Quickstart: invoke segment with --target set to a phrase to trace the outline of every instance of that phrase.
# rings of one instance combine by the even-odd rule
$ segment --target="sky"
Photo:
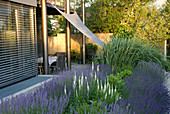
[[[156,0],[155,5],[159,8],[164,4],[166,4],[164,3],[168,0]]]

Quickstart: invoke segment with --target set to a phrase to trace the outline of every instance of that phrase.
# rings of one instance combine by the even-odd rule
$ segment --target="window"
[[[24,5],[6,1],[2,1],[0,0],[0,87],[2,87],[20,80],[37,75],[37,53],[36,49],[37,45],[36,38],[36,32],[35,34],[36,28],[35,11],[35,7]]]

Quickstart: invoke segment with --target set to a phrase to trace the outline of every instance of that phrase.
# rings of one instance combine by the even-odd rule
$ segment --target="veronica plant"
[[[89,106],[95,102],[98,102],[99,100],[99,99],[103,102],[107,102],[105,103],[110,104],[114,103],[120,99],[120,95],[116,88],[112,85],[111,86],[109,82],[105,77],[104,81],[103,79],[99,77],[100,71],[100,66],[98,65],[95,67],[93,63],[92,62],[91,73],[88,74],[88,76],[83,74],[79,75],[75,71],[73,83],[72,84],[73,90],[71,95],[70,98],[68,105],[69,108],[68,109],[72,108],[76,108],[74,109],[76,110],[80,109],[76,106],[82,107],[83,106]],[[96,68],[96,70],[94,69]]]

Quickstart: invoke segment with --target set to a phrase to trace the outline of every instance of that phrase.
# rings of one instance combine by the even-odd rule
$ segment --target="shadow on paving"
[[[30,87],[34,85],[42,82],[51,78],[52,77],[38,76],[36,77],[34,77],[20,82],[9,86],[5,87],[1,89],[0,90],[0,99],[16,93],[20,91]]]

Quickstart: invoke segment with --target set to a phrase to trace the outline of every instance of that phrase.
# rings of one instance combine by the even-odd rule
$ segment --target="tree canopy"
[[[118,0],[120,1],[114,0],[91,0],[91,6],[87,8],[86,12],[87,12],[91,15],[87,17],[86,18],[86,24],[91,31],[95,33],[97,32],[100,33],[114,33],[114,36],[122,37],[127,38],[138,37],[143,39],[152,41],[156,42],[164,39],[168,39],[169,31],[169,22],[168,24],[169,18],[169,3],[165,4],[166,5],[162,8],[164,9],[159,9],[153,5],[153,1],[151,0]]]
[[[137,2],[125,12],[128,13],[122,16],[124,16],[122,20],[121,21],[119,31],[116,33],[120,36],[119,37],[123,34],[126,35],[126,33],[130,33],[126,36],[130,38],[135,36],[136,37],[142,38],[142,39],[151,41],[158,42],[162,40],[168,39],[169,29],[168,21],[169,19],[169,4],[165,5],[166,6],[162,9],[158,9],[158,8],[154,6],[150,6],[149,3],[143,2]]]
[[[153,5],[153,0],[86,0],[86,26],[94,33],[111,33],[115,36],[126,38],[139,37],[139,38],[157,42],[163,39],[168,39],[169,31],[169,3],[165,4],[166,5],[162,8],[164,9],[159,9]],[[65,32],[65,28],[66,24],[65,19],[61,16],[58,18],[60,26],[60,27],[64,30],[60,32]],[[76,5],[76,10],[80,15],[81,13],[81,0],[77,0]],[[72,34],[73,32],[76,28],[75,29],[72,25],[71,30]],[[82,16],[81,14],[80,17]]]

